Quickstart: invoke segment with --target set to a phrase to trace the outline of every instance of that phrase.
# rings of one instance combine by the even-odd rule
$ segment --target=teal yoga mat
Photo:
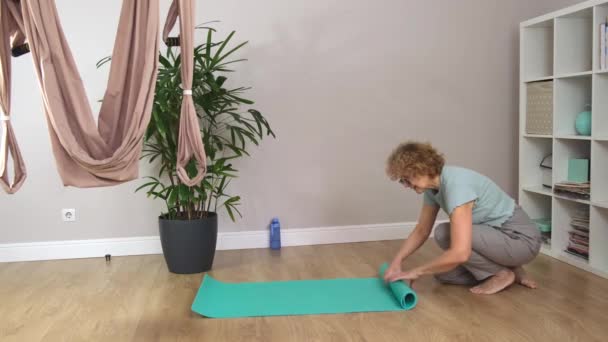
[[[387,311],[400,311],[413,309],[417,303],[417,294],[401,280],[387,284],[383,280],[383,275],[388,266],[385,262],[380,268],[379,277],[371,278],[347,278],[310,280],[234,283],[223,283],[206,274],[191,307],[192,311],[207,317],[218,318],[287,315],[326,314],[362,312]]]

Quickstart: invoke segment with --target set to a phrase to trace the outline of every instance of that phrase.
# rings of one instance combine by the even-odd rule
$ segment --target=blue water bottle
[[[273,218],[270,225],[270,248],[276,250],[280,249],[281,248],[280,227],[280,223],[278,218]]]

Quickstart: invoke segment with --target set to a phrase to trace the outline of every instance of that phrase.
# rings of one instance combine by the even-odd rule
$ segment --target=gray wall
[[[196,22],[222,20],[216,27],[223,33],[235,29],[239,40],[251,41],[242,55],[249,59],[234,76],[236,83],[254,87],[249,96],[257,101],[256,107],[268,117],[279,138],[265,141],[249,158],[237,163],[242,176],[233,183],[232,192],[243,196],[243,218],[235,224],[223,218],[220,230],[225,231],[264,229],[272,216],[280,216],[285,227],[298,228],[408,221],[416,221],[421,199],[390,182],[384,175],[384,160],[393,147],[407,138],[429,140],[445,153],[449,163],[471,167],[489,176],[515,197],[517,178],[517,142],[518,22],[580,1],[565,0],[364,1],[360,0],[294,1],[271,0],[249,1],[198,1]],[[30,175],[18,195],[0,195],[0,243],[158,235],[156,218],[162,205],[133,192],[141,180],[110,188],[89,189],[63,188],[56,171],[30,55],[14,60],[13,120]],[[96,70],[97,60],[111,53],[121,1],[57,1],[57,7],[93,107],[99,109],[96,100],[102,97],[108,69]],[[60,208],[77,208],[77,222],[61,222]],[[163,16],[170,2],[162,0]],[[142,175],[150,172],[144,164]]]

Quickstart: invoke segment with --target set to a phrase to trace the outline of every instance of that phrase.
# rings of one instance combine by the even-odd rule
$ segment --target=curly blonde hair
[[[424,143],[413,141],[408,141],[397,146],[387,159],[386,172],[391,180],[398,180],[402,178],[410,179],[413,177],[423,176],[434,177],[440,175],[442,169],[445,163],[443,155],[436,150],[430,143]]]

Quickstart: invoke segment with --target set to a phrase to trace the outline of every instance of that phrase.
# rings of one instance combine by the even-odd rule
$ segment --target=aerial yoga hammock
[[[158,0],[123,0],[107,87],[96,126],[82,81],[62,30],[54,0],[0,0],[0,182],[7,193],[16,193],[26,178],[25,165],[10,121],[11,107],[11,56],[30,51],[43,96],[44,108],[54,155],[59,174],[65,186],[96,187],[116,185],[137,178],[143,137],[150,119],[155,91],[159,46],[159,11]],[[180,122],[176,173],[181,181],[188,186],[198,184],[205,175],[206,159],[198,122],[192,98],[193,52],[193,24],[194,0],[173,0],[162,33],[165,42],[179,15],[180,21],[181,72],[183,93]],[[191,179],[184,168],[193,157],[197,162],[197,175]],[[9,181],[7,162],[10,153],[13,161],[14,175]]]

